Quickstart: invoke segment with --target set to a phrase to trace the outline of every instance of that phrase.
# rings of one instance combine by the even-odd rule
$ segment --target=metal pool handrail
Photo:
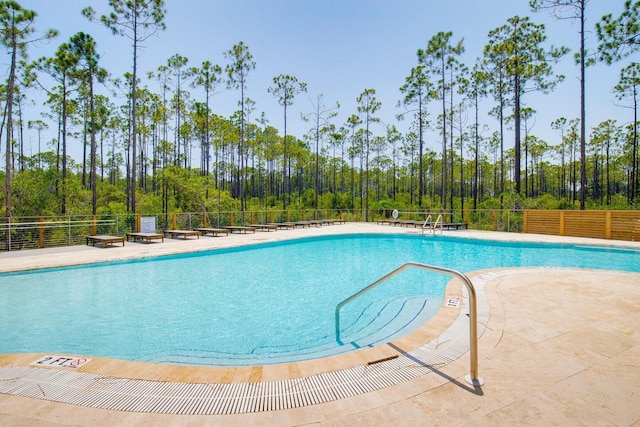
[[[424,234],[424,230],[427,229],[427,228],[431,230],[434,236],[439,223],[441,232],[442,234],[442,225],[443,221],[442,214],[439,214],[434,224],[431,223],[431,214],[429,214],[425,220],[422,226],[422,234]]]
[[[469,294],[469,311],[470,333],[470,374],[465,377],[466,381],[475,386],[483,385],[483,381],[478,375],[478,353],[477,320],[477,301],[475,289],[470,279],[465,275],[457,270],[436,266],[414,262],[407,262],[354,294],[339,303],[336,307],[335,311],[336,339],[338,343],[342,345],[340,330],[340,310],[343,306],[373,289],[382,283],[395,276],[403,271],[412,267],[452,275],[458,277],[465,285]]]

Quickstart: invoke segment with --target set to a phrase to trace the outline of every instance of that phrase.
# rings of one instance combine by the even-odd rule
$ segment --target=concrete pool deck
[[[631,425],[640,424],[640,331],[640,274],[612,271],[538,268],[523,268],[469,273],[473,281],[483,275],[487,277],[484,290],[489,309],[489,316],[479,341],[479,371],[486,384],[475,389],[466,385],[464,378],[469,372],[469,354],[465,353],[444,365],[417,365],[418,376],[396,384],[344,398],[292,408],[231,415],[175,415],[95,408],[12,394],[0,394],[0,425],[61,425],[283,425],[335,426],[352,425]],[[124,247],[77,246],[0,254],[0,272],[152,256],[335,233],[422,233],[418,229],[359,223],[349,223],[316,228],[237,234],[221,237],[202,236],[198,239],[167,239],[163,242],[141,243],[127,242]],[[268,367],[229,368],[202,368],[167,366],[93,358],[91,362],[77,370],[87,374],[182,383],[241,384],[299,378],[342,370],[391,356],[393,348],[381,348],[323,360]],[[640,250],[640,243],[460,230],[445,232],[445,236],[623,246]],[[442,310],[420,333],[404,340],[403,345],[415,347],[419,342],[436,338],[461,314]],[[0,355],[0,368],[27,367],[41,355]],[[42,371],[46,368],[28,368]]]

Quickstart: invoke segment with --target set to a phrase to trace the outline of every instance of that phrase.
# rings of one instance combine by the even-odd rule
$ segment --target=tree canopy
[[[90,213],[240,210],[246,210],[341,209],[361,210],[363,217],[397,207],[462,215],[467,197],[473,199],[473,209],[538,207],[583,208],[637,208],[640,185],[637,143],[638,37],[640,1],[625,0],[623,12],[602,16],[594,26],[599,44],[591,50],[584,44],[585,27],[581,27],[577,60],[581,67],[581,105],[564,112],[552,122],[532,126],[544,105],[532,105],[532,92],[552,93],[564,77],[555,67],[570,49],[550,41],[546,27],[528,16],[513,16],[486,34],[485,45],[470,64],[463,55],[467,49],[464,38],[450,31],[436,32],[414,50],[413,64],[395,84],[398,112],[395,120],[380,119],[382,105],[377,88],[364,83],[344,121],[338,119],[339,102],[327,109],[319,92],[311,94],[312,113],[298,101],[313,85],[302,76],[277,72],[266,91],[283,115],[270,118],[250,96],[257,61],[243,40],[194,66],[180,53],[168,53],[164,64],[148,64],[142,48],[165,29],[168,11],[163,0],[128,1],[109,0],[109,11],[101,15],[90,6],[81,13],[115,35],[131,40],[130,70],[118,77],[101,65],[101,50],[89,32],[79,32],[60,43],[52,56],[39,56],[37,41],[56,37],[56,30],[36,32],[37,12],[23,9],[16,1],[0,1],[0,39],[10,59],[0,93],[3,104],[4,188],[0,196],[0,211],[9,222],[11,217]],[[620,68],[620,81],[599,82],[611,88],[613,100],[629,120],[606,120],[586,129],[584,69],[588,65]],[[550,11],[556,18],[577,20],[584,26],[587,0],[530,0],[532,11]],[[216,97],[225,90],[237,97],[237,110],[224,116]],[[310,121],[313,127],[301,135],[291,131],[291,122]],[[34,120],[29,114],[35,99],[41,99],[42,115]],[[37,150],[29,152],[25,133],[38,134]],[[47,130],[56,136],[43,142],[40,135]],[[552,137],[542,137],[540,126],[552,130]],[[11,197],[34,193],[41,197]],[[70,148],[83,157],[73,158]],[[218,54],[225,63],[215,63]]]

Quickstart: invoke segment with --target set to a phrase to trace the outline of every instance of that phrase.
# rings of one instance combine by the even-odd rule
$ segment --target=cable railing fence
[[[173,229],[192,229],[202,227],[220,227],[249,224],[261,224],[309,220],[338,219],[348,222],[364,222],[367,217],[364,210],[358,209],[345,210],[327,209],[307,209],[303,210],[269,210],[247,211],[158,213],[145,215],[132,214],[76,215],[39,217],[12,217],[10,222],[0,223],[0,251],[8,251],[78,245],[85,244],[87,235],[108,235],[121,236],[127,233],[139,231],[140,217],[154,217],[158,231]],[[516,232],[523,232],[523,211],[503,210],[466,210],[462,212],[402,210],[397,215],[403,219],[423,221],[430,215],[442,215],[444,222],[463,221],[469,229]],[[369,222],[391,217],[393,211],[381,210],[369,210]]]

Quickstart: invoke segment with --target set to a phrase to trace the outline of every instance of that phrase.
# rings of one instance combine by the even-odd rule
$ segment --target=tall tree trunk
[[[611,195],[610,172],[610,161],[609,163],[610,157],[609,158],[610,152],[610,141],[608,138],[606,145],[606,158],[605,162],[606,176],[606,202],[607,206],[610,206],[611,202]]]
[[[581,154],[580,179],[580,209],[585,210],[586,194],[586,188],[587,184],[586,179],[586,132],[585,83],[585,13],[585,1],[580,1],[580,33],[581,37],[580,54],[580,80],[581,102],[580,150]]]
[[[90,154],[91,166],[91,174],[90,179],[92,190],[92,214],[96,216],[97,210],[97,158],[97,144],[96,140],[95,117],[94,95],[93,90],[93,70],[90,70],[89,85],[91,132],[91,150]]]
[[[638,121],[637,111],[638,107],[637,92],[636,85],[633,85],[633,92],[634,116],[632,135],[633,133],[632,150],[632,158],[631,181],[631,186],[630,205],[634,205],[633,204],[637,195],[639,185],[638,178],[638,157],[637,153],[638,139],[637,135]]]
[[[12,161],[13,123],[12,117],[13,109],[13,98],[15,87],[15,75],[17,55],[17,42],[14,31],[12,33],[11,48],[11,59],[8,85],[7,90],[7,100],[6,109],[7,113],[6,126],[6,144],[5,179],[5,197],[6,209],[5,214],[7,223],[10,223],[12,214],[11,186],[12,170]],[[11,250],[11,233],[7,232],[7,249]]]
[[[87,134],[88,133],[87,128],[87,124],[88,118],[86,115],[86,111],[87,107],[85,103],[84,113],[85,115],[83,125],[82,143],[83,143],[82,179],[82,186],[86,189],[90,187],[87,181]]]
[[[134,22],[132,26],[133,34],[133,67],[131,87],[131,144],[132,156],[131,165],[130,206],[131,212],[136,213],[136,183],[137,179],[136,174],[137,152],[137,119],[136,115],[137,109],[137,68],[138,30],[137,13],[133,13]]]
[[[515,129],[515,145],[514,149],[515,153],[514,164],[514,170],[515,192],[520,195],[521,189],[521,179],[520,175],[521,157],[521,137],[520,98],[520,78],[518,74],[514,78],[514,101],[515,105],[514,109]]]
[[[477,208],[478,194],[478,185],[479,163],[479,144],[478,121],[478,94],[476,88],[475,99],[475,124],[474,129],[475,151],[475,167],[473,189],[473,198],[474,196],[473,209],[476,210]]]
[[[419,93],[418,100],[419,105],[418,109],[419,113],[418,117],[419,123],[418,122],[419,136],[419,183],[418,206],[422,207],[423,204],[422,199],[425,192],[424,189],[423,174],[424,176],[423,167],[423,154],[424,150],[423,131],[423,116],[422,95],[423,94]],[[395,189],[394,191],[394,201],[395,199]],[[395,180],[395,171],[394,173],[394,182]],[[394,190],[395,188],[395,181],[394,183]],[[394,166],[395,169],[395,163]]]
[[[285,99],[284,106],[284,126],[283,149],[283,181],[282,185],[283,191],[283,210],[286,211],[287,205],[287,197],[289,193],[288,191],[289,187],[288,182],[288,169],[287,146],[287,104]]]

